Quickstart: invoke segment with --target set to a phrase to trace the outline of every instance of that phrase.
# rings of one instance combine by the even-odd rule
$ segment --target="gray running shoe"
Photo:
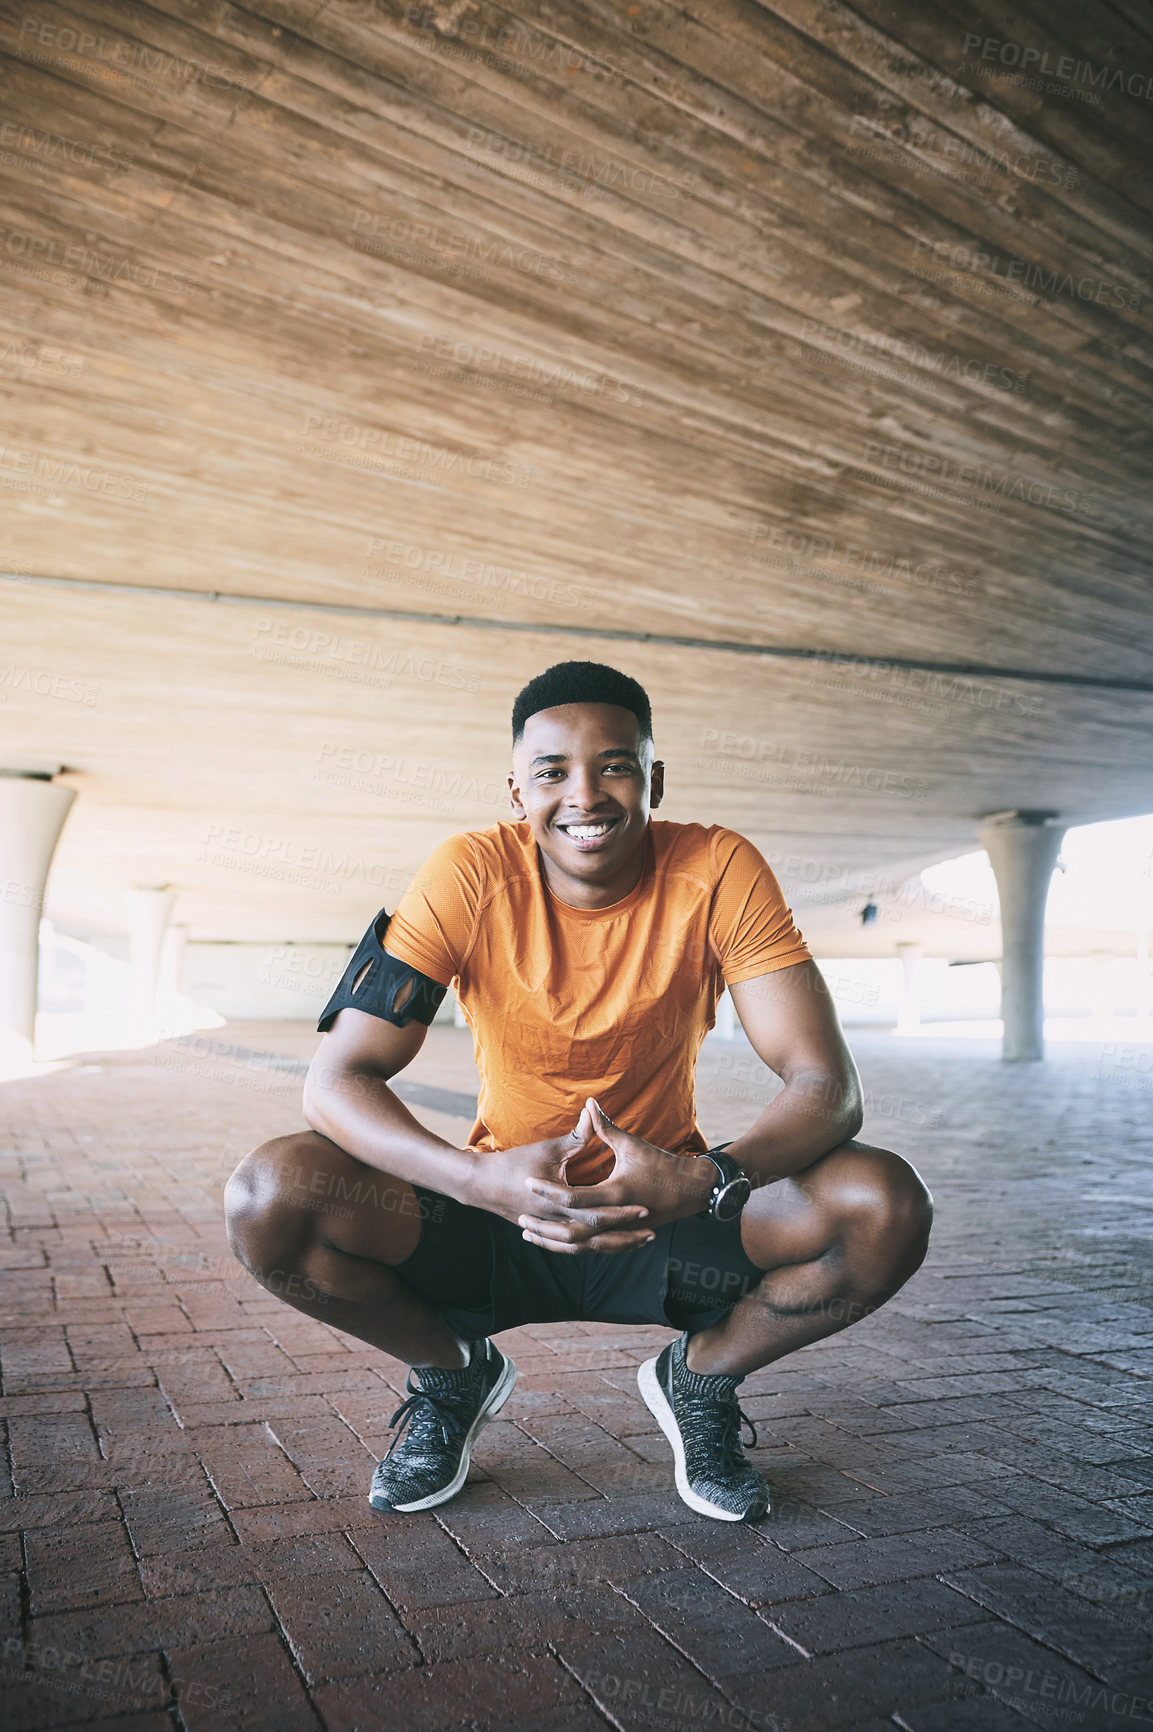
[[[389,1421],[397,1430],[388,1452],[374,1473],[369,1500],[375,1509],[408,1512],[423,1510],[446,1502],[460,1490],[467,1476],[473,1444],[484,1425],[493,1418],[511,1394],[517,1375],[515,1363],[497,1350],[489,1340],[470,1343],[470,1362],[465,1368],[452,1370],[427,1367],[409,1373],[407,1384],[410,1394]]]
[[[741,1439],[742,1422],[752,1430],[752,1445],[756,1444],[756,1430],[737,1404],[736,1389],[740,1379],[729,1375],[693,1373],[687,1366],[685,1355],[687,1335],[683,1335],[655,1358],[640,1365],[637,1380],[643,1399],[658,1421],[673,1450],[677,1491],[684,1502],[698,1513],[718,1520],[755,1522],[769,1513],[769,1489],[764,1477],[745,1460]]]

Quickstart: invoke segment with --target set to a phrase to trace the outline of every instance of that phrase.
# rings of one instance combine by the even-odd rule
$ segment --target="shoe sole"
[[[510,1357],[504,1355],[504,1367],[488,1398],[478,1413],[466,1436],[457,1473],[448,1484],[427,1497],[401,1505],[375,1502],[370,1492],[369,1503],[374,1509],[406,1513],[418,1512],[439,1505],[456,1495],[464,1484],[470,1464],[472,1448],[481,1430],[501,1409],[511,1394],[517,1379],[517,1366]]]
[[[681,1499],[694,1511],[712,1519],[734,1522],[746,1521],[746,1516],[726,1510],[705,1500],[691,1489],[687,1476],[683,1443],[674,1413],[662,1387],[656,1370],[657,1356],[639,1366],[637,1377],[640,1394],[656,1419],[673,1451],[676,1488]]]

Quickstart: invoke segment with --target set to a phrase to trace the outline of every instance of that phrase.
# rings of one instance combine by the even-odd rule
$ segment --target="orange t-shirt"
[[[690,1154],[709,1147],[696,1122],[694,1081],[699,1051],[724,987],[796,964],[810,957],[773,873],[751,842],[723,826],[650,820],[642,879],[627,898],[600,909],[567,906],[547,887],[529,825],[510,822],[452,836],[432,852],[391,918],[384,941],[388,951],[445,985],[453,983],[473,1035],[480,1082],[478,1113],[468,1144],[480,1150],[498,1150],[569,1132],[590,1093],[616,1123],[665,1149]],[[565,1170],[572,1181],[595,1183],[612,1169],[611,1154],[599,1140]]]

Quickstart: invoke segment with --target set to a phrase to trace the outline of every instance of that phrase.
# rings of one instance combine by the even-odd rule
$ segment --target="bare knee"
[[[315,1219],[302,1204],[299,1176],[312,1132],[276,1138],[258,1147],[239,1164],[226,1185],[224,1197],[225,1218],[230,1244],[239,1261],[261,1281],[266,1270],[282,1268],[298,1257],[315,1226]]]
[[[846,1249],[855,1249],[870,1268],[870,1284],[878,1289],[894,1291],[918,1269],[927,1251],[933,1216],[932,1196],[912,1164],[891,1151],[853,1142],[827,1156],[827,1176],[832,1194],[830,1200],[838,1218]]]
[[[241,1162],[225,1188],[225,1214],[234,1254],[267,1287],[266,1271],[303,1268],[341,1253],[391,1266],[402,1262],[414,1252],[421,1235],[421,1211],[411,1184],[361,1163],[319,1132],[307,1131],[266,1142]]]

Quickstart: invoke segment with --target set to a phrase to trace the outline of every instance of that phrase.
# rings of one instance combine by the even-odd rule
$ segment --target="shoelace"
[[[411,1393],[391,1417],[389,1427],[397,1429],[386,1455],[386,1459],[397,1449],[407,1428],[418,1414],[428,1425],[437,1424],[446,1448],[451,1446],[451,1436],[446,1414],[438,1400],[431,1392],[413,1384],[411,1371],[405,1386]]]
[[[742,1427],[747,1426],[751,1435],[747,1447],[757,1447],[758,1434],[754,1423],[734,1398],[723,1405],[726,1410],[722,1420],[716,1411],[719,1403],[706,1397],[690,1397],[689,1402],[701,1417],[709,1417],[715,1422],[720,1418],[721,1430],[717,1443],[721,1456],[721,1464],[726,1469],[735,1469],[744,1465]]]

